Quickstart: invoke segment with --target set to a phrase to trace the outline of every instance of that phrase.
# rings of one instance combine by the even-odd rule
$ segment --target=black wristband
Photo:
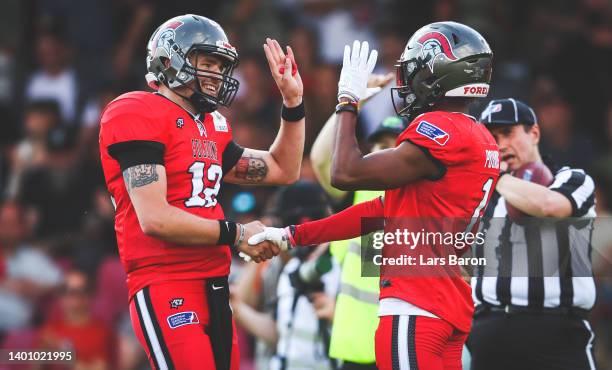
[[[233,246],[236,240],[237,230],[237,225],[235,222],[226,220],[219,220],[219,225],[220,231],[218,240],[217,245],[226,245]]]
[[[335,113],[337,114],[344,111],[354,113],[356,116],[358,113],[358,108],[356,103],[352,103],[342,102],[344,103],[339,103],[336,107]]]
[[[281,118],[286,121],[291,122],[295,122],[300,120],[305,117],[305,109],[303,101],[297,106],[291,108],[287,107],[283,104],[281,111]]]

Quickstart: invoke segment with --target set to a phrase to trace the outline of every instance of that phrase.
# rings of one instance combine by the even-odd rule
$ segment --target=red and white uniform
[[[115,227],[120,257],[128,276],[127,280],[130,296],[147,285],[161,281],[202,279],[208,277],[228,275],[231,257],[229,248],[225,246],[181,246],[144,235],[126,189],[119,163],[111,157],[106,149],[113,144],[137,140],[161,143],[165,148],[164,158],[167,181],[167,199],[169,204],[185,211],[207,219],[223,219],[225,214],[215,198],[220,189],[222,176],[222,155],[226,146],[232,139],[232,132],[224,117],[217,113],[206,114],[201,124],[205,130],[200,130],[191,115],[179,106],[162,96],[144,92],[133,92],[122,95],[109,104],[102,115],[100,135],[101,158],[108,189],[116,205]]]
[[[127,273],[133,325],[155,368],[173,367],[188,368],[198,360],[205,369],[209,352],[205,349],[186,353],[181,345],[189,341],[199,341],[192,336],[204,336],[208,315],[206,297],[192,298],[205,293],[205,280],[214,277],[226,277],[229,273],[231,254],[228,246],[192,246],[178,245],[145,235],[142,230],[125,186],[119,162],[109,152],[123,146],[141,142],[163,150],[163,162],[167,178],[167,200],[170,205],[203,218],[212,219],[224,219],[224,213],[216,198],[220,190],[224,167],[222,161],[226,148],[232,145],[232,131],[226,119],[220,113],[205,114],[200,121],[176,104],[161,95],[144,92],[132,92],[120,96],[108,105],[102,115],[99,141],[102,163],[108,189],[116,206],[115,227],[120,257]],[[157,352],[170,357],[163,359],[156,357]],[[185,316],[168,317],[185,311]],[[237,366],[237,361],[233,361],[232,367]],[[196,312],[191,317],[186,314]]]
[[[482,216],[499,176],[499,155],[498,146],[486,128],[467,115],[437,111],[418,116],[397,139],[397,145],[409,141],[423,150],[441,170],[436,179],[423,179],[385,192],[384,205],[380,198],[357,204],[327,218],[304,223],[288,229],[294,239],[294,245],[312,245],[331,240],[342,240],[382,229],[382,216],[386,235],[398,231],[450,233],[463,236],[476,231],[478,218]],[[409,257],[416,257],[416,265],[381,264],[380,321],[375,337],[377,367],[381,370],[461,370],[461,352],[471,326],[473,307],[470,287],[462,278],[458,267],[419,265],[419,255],[430,257],[460,256],[474,239],[462,248],[457,242],[418,242],[414,249],[408,248],[405,242],[390,243],[385,238],[382,258],[391,259]]]
[[[385,219],[398,218],[428,219],[461,218],[467,220],[482,215],[499,175],[498,147],[488,130],[468,115],[436,111],[419,115],[397,139],[397,146],[407,140],[423,149],[446,172],[438,179],[422,179],[402,187],[385,191],[384,212]],[[377,362],[380,369],[414,369],[418,368],[437,369],[449,369],[460,368],[461,349],[471,326],[473,307],[470,286],[459,276],[443,276],[428,273],[426,269],[418,276],[403,276],[395,273],[398,269],[381,266],[381,322],[376,335]],[[383,256],[392,256],[396,247],[384,246]],[[405,270],[411,267],[402,266]]]

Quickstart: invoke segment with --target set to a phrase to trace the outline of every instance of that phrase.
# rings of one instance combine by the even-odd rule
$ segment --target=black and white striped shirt
[[[509,220],[505,199],[495,192],[488,207],[481,225],[481,231],[486,231],[485,243],[473,247],[474,257],[486,257],[487,264],[478,268],[471,282],[474,302],[479,304],[528,306],[532,308],[551,307],[576,307],[590,310],[595,302],[596,291],[591,266],[591,237],[595,215],[594,181],[583,170],[563,167],[555,174],[553,183],[548,187],[566,196],[572,204],[572,216],[567,219],[542,219],[530,218],[526,223],[518,224]]]

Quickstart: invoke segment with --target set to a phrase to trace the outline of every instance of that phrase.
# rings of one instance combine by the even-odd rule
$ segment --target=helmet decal
[[[420,37],[417,41],[421,46],[421,53],[424,60],[426,60],[431,72],[433,73],[433,65],[436,56],[443,55],[450,60],[454,61],[458,59],[454,54],[450,42],[444,34],[436,31],[432,31]]]
[[[236,49],[228,42],[220,40],[219,39],[216,43],[216,47],[217,45],[218,47],[228,49],[234,52],[236,52]]]
[[[156,39],[151,43],[155,47],[162,47],[166,52],[168,56],[172,56],[172,45],[174,44],[175,34],[176,36],[175,30],[184,23],[180,21],[175,21],[167,24],[163,31],[157,33]]]

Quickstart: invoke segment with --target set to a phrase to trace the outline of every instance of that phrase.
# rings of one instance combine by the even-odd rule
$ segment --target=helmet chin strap
[[[187,87],[193,92],[191,96],[186,96],[179,93],[175,90],[173,90],[176,94],[189,103],[196,109],[198,113],[210,113],[216,111],[219,104],[203,93],[199,84],[197,81],[197,78],[194,78],[196,87],[192,87],[187,84],[183,84],[183,86]]]
[[[209,98],[202,93],[194,92],[189,98],[189,100],[200,112],[205,113],[210,113],[216,110],[218,105]]]
[[[194,77],[195,84],[195,88],[187,85],[194,93],[187,99],[199,112],[204,113],[210,113],[216,110],[218,106],[218,103],[214,101],[203,93],[199,82],[197,78],[198,77]]]

